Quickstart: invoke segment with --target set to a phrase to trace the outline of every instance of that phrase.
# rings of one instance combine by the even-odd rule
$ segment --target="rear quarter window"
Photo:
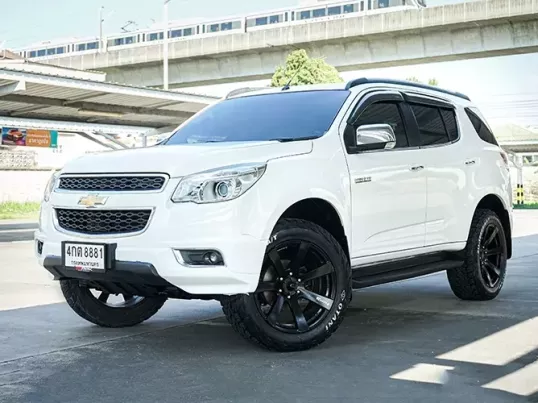
[[[490,144],[498,146],[498,143],[493,134],[485,122],[470,108],[465,108],[466,113],[479,137],[484,141]]]

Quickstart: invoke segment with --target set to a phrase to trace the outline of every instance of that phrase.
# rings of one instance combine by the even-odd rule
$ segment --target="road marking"
[[[395,374],[390,377],[392,379],[402,380],[436,384],[445,384],[448,380],[450,371],[455,367],[421,363],[399,373]]]
[[[505,365],[529,353],[538,348],[538,316],[518,324],[451,351],[442,355],[435,358],[446,360],[465,362],[499,366]]]
[[[538,361],[524,367],[519,370],[493,381],[483,386],[483,388],[499,390],[523,396],[528,396],[538,392]]]

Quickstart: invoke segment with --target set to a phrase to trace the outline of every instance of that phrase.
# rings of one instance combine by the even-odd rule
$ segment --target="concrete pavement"
[[[485,303],[462,302],[452,295],[444,273],[368,289],[357,292],[341,328],[323,345],[307,352],[284,354],[266,352],[242,340],[223,319],[217,302],[169,301],[156,316],[142,325],[127,329],[101,329],[80,319],[61,300],[57,287],[34,262],[31,243],[0,244],[0,311],[0,335],[0,402],[151,402],[325,402],[329,401],[380,402],[538,402],[538,250],[538,212],[517,210],[513,257],[509,264],[509,273],[503,293],[496,300]]]

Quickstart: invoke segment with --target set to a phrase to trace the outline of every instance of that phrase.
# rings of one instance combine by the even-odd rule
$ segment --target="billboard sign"
[[[22,128],[2,127],[1,130],[1,145],[23,146],[36,147],[57,148],[58,144],[58,131],[26,129]]]

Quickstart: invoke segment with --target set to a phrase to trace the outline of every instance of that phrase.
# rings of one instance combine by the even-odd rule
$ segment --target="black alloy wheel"
[[[279,351],[292,351],[305,350],[321,344],[335,332],[342,322],[344,314],[351,299],[351,271],[348,257],[336,239],[323,228],[311,222],[298,219],[282,219],[276,226],[266,251],[261,268],[258,287],[253,293],[246,295],[239,295],[223,298],[221,304],[226,317],[235,330],[246,339],[270,350]]]
[[[255,293],[257,306],[260,312],[269,324],[280,331],[291,333],[304,333],[315,327],[327,317],[334,303],[337,291],[337,283],[335,270],[326,253],[310,242],[290,240],[279,244],[278,248],[272,249],[267,255],[262,269],[261,282]]]
[[[484,301],[494,299],[500,292],[503,286],[506,275],[507,258],[508,254],[507,241],[503,225],[495,212],[487,209],[478,209],[474,215],[464,253],[464,262],[461,267],[447,271],[447,276],[451,289],[458,298],[466,300]]]
[[[501,280],[504,248],[503,250],[501,236],[501,232],[495,223],[489,223],[484,229],[482,235],[482,239],[479,258],[480,272],[485,285],[491,289],[495,289]]]
[[[157,313],[167,300],[166,296],[143,297],[125,294],[111,294],[107,292],[91,288],[75,279],[65,279],[60,281],[61,289],[68,304],[80,317],[90,322],[103,327],[129,327],[140,323],[148,319]],[[118,299],[118,303],[113,301]]]

